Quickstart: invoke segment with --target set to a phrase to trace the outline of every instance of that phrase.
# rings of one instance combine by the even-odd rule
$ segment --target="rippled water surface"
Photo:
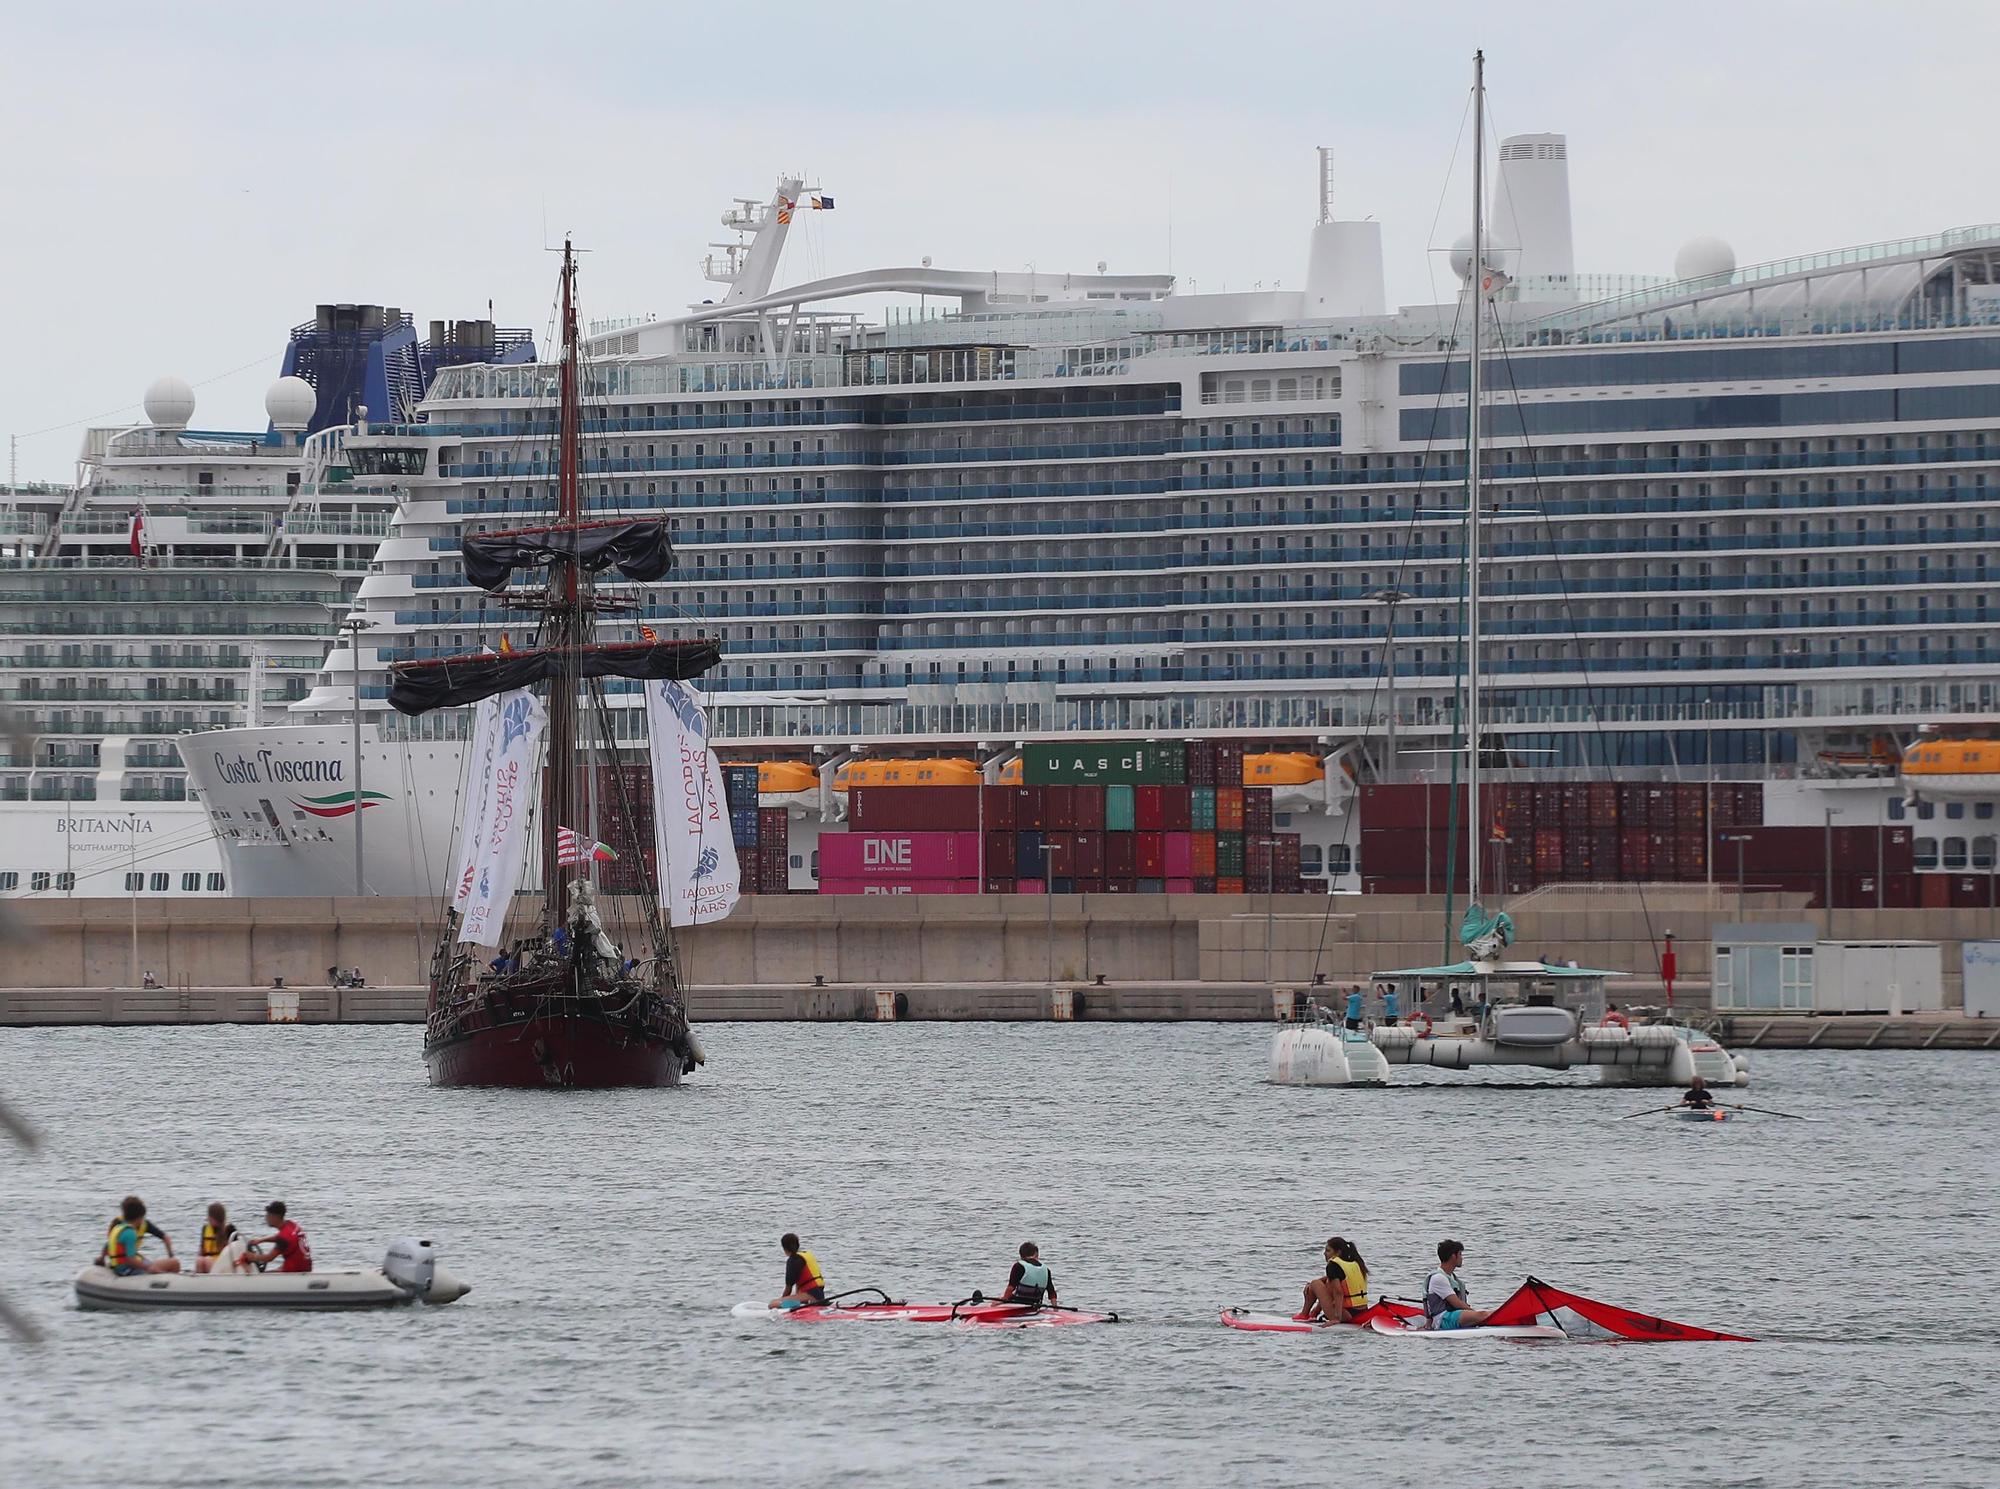
[[[1262,1084],[1269,1029],[1237,1026],[722,1025],[704,1029],[712,1066],[683,1091],[608,1094],[435,1091],[425,1085],[415,1029],[317,1027],[0,1032],[0,1087],[50,1138],[35,1158],[0,1146],[0,1290],[47,1330],[38,1349],[0,1342],[0,1484],[723,1484],[1992,1484],[2000,1301],[1987,1283],[2000,1210],[2000,1056],[1899,1054],[1758,1054],[1749,1101],[1833,1119],[1818,1125],[1760,1117],[1714,1127],[1617,1117],[1656,1098],[1574,1085],[1416,1083],[1384,1092],[1296,1091]],[[79,1313],[67,1289],[128,1189],[190,1250],[205,1201],[220,1196],[242,1217],[283,1196],[323,1263],[377,1261],[389,1237],[424,1233],[476,1291],[454,1306],[363,1315]],[[1523,1274],[1768,1340],[1755,1346],[1536,1346],[1238,1334],[1216,1323],[1224,1303],[1289,1310],[1334,1231],[1356,1238],[1388,1293],[1414,1294],[1439,1236],[1463,1238],[1475,1300],[1496,1302]],[[947,1300],[1000,1285],[1018,1241],[1037,1239],[1069,1302],[1114,1307],[1130,1321],[1114,1327],[1014,1332],[742,1322],[730,1305],[780,1290],[778,1233],[804,1234],[834,1284]]]

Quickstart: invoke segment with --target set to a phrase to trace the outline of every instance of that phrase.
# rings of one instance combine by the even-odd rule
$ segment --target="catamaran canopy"
[[[496,591],[506,586],[515,568],[546,566],[558,558],[570,558],[593,573],[615,565],[625,578],[638,582],[654,582],[666,576],[674,562],[665,524],[659,521],[586,524],[469,535],[461,540],[461,554],[468,579],[483,590]]]
[[[1437,979],[1458,978],[1482,978],[1490,980],[1549,979],[1585,979],[1629,976],[1626,972],[1548,964],[1541,962],[1509,962],[1483,963],[1465,961],[1442,966],[1376,971],[1370,976],[1380,979],[1405,978]]]
[[[403,714],[418,715],[438,708],[462,705],[540,681],[614,676],[644,680],[692,678],[720,661],[719,646],[704,637],[690,640],[641,641],[572,648],[544,648],[504,653],[485,653],[398,665],[388,699]]]
[[[1487,1323],[1494,1326],[1532,1324],[1545,1315],[1569,1333],[1590,1337],[1593,1330],[1628,1342],[1755,1342],[1743,1336],[1710,1330],[1630,1310],[1559,1289],[1532,1276],[1488,1316]]]

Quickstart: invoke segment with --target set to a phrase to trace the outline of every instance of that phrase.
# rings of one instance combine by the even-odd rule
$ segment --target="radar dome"
[[[1732,275],[1737,263],[1733,248],[1725,241],[1711,235],[1691,239],[1677,251],[1674,265],[1676,277],[1682,280],[1716,278]]]
[[[1462,281],[1470,278],[1473,246],[1473,235],[1468,231],[1455,239],[1449,252],[1449,263],[1454,275]]]
[[[305,379],[294,375],[278,378],[265,393],[264,406],[273,426],[280,431],[304,430],[309,425],[317,405],[316,391]]]
[[[1510,276],[1514,274],[1519,256],[1519,250],[1506,245],[1489,236],[1485,246],[1485,261],[1488,267]],[[1453,273],[1462,282],[1470,278],[1472,259],[1473,235],[1469,231],[1455,239],[1449,253],[1449,261]]]
[[[184,429],[188,424],[196,407],[193,391],[185,381],[175,376],[164,376],[153,382],[144,394],[143,407],[147,418],[154,426],[166,429]]]

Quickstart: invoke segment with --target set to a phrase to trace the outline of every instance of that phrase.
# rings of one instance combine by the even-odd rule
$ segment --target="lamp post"
[[[359,615],[350,613],[338,623],[337,629],[347,637],[352,665],[353,691],[353,806],[355,883],[354,892],[357,898],[365,897],[364,854],[364,816],[365,800],[362,788],[362,703],[359,646],[361,633],[376,624]]]

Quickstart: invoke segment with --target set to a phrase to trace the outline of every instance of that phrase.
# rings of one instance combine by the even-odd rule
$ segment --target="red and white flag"
[[[619,856],[610,846],[569,828],[558,828],[557,843],[557,860],[560,865],[574,865],[592,861],[599,862],[614,862]]]
[[[135,557],[141,557],[147,544],[145,529],[145,515],[142,508],[134,512],[131,520],[129,536],[131,554]]]

